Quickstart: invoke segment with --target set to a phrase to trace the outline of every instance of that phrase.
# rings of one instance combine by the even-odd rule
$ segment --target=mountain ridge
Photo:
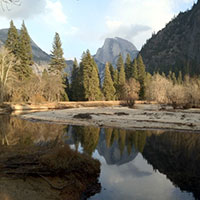
[[[106,38],[104,42],[103,46],[98,49],[96,54],[94,56],[95,62],[97,63],[99,70],[100,77],[101,81],[103,80],[105,67],[106,62],[109,62],[116,68],[118,58],[120,53],[121,53],[124,61],[125,61],[127,54],[130,54],[132,60],[137,57],[137,56],[139,52],[135,46],[129,41],[125,39],[118,37],[114,37],[116,38]]]
[[[152,35],[152,36],[143,47],[140,52],[142,56],[148,72],[152,73],[158,71],[168,73],[170,70],[175,72],[176,74],[181,71],[185,74],[192,74],[190,75],[200,74],[200,56],[199,58],[200,50],[200,28],[200,1],[196,2],[191,9],[184,12],[180,12],[178,16],[173,19],[161,30],[156,34]]]

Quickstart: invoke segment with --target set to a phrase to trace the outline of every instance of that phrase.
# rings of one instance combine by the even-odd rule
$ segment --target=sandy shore
[[[105,127],[112,127],[130,129],[157,129],[176,130],[195,131],[200,132],[200,109],[178,110],[169,109],[165,110],[160,110],[158,105],[143,105],[137,104],[135,109],[131,109],[126,107],[105,107],[75,108],[69,109],[38,112],[21,115],[22,119],[34,120],[58,123],[74,125],[81,125],[85,126],[89,125]]]

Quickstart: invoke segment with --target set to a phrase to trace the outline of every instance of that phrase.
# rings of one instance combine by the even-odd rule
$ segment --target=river
[[[8,115],[0,115],[0,145],[31,145],[29,144],[42,145],[57,138],[68,144],[76,151],[83,152],[97,159],[101,162],[101,172],[99,180],[102,187],[101,192],[88,199],[93,200],[97,200],[101,199],[112,200],[127,200],[131,199],[138,200],[152,200],[156,199],[163,200],[187,200],[200,199],[200,133],[163,131],[147,131],[137,130],[133,131],[121,129],[73,126],[69,126],[54,124],[34,122],[22,120],[16,117],[12,117]]]

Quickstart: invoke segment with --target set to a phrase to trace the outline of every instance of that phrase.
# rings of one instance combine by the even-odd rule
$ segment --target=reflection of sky
[[[101,161],[101,172],[100,181],[102,185],[102,192],[89,199],[92,200],[99,200],[103,199],[110,200],[127,200],[131,199],[138,200],[169,200],[173,199],[182,200],[189,200],[193,199],[192,194],[185,193],[180,191],[179,189],[174,187],[172,183],[167,179],[165,175],[154,171],[151,165],[149,165],[145,159],[143,159],[142,155],[138,154],[136,158],[132,161],[126,164],[120,166],[112,165],[107,165],[104,158],[99,155],[96,150],[93,155],[96,158]]]

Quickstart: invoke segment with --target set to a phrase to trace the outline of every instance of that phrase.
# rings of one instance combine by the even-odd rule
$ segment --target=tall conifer
[[[19,58],[19,35],[17,30],[12,20],[10,22],[10,27],[8,31],[8,35],[7,39],[5,43],[5,47],[17,57],[15,58]]]
[[[130,54],[127,54],[126,60],[125,63],[125,70],[126,78],[127,80],[131,78],[131,59]]]
[[[70,92],[71,96],[70,94],[71,99],[75,101],[79,100],[79,94],[80,90],[79,92],[80,86],[79,88],[80,83],[79,76],[79,68],[78,63],[75,57],[73,64],[73,66],[71,78],[71,87]]]
[[[53,45],[53,50],[51,52],[51,58],[49,72],[55,74],[62,74],[62,73],[64,69],[67,65],[66,66],[66,62],[63,56],[64,53],[63,52],[62,45],[59,34],[57,33],[55,33],[55,35]]]
[[[118,73],[118,77],[117,90],[117,97],[120,99],[122,99],[123,93],[123,89],[125,82],[126,78],[125,80],[125,73],[123,61],[121,54],[120,55],[117,62]]]
[[[82,100],[87,100],[92,101],[99,100],[102,98],[102,94],[99,86],[100,86],[98,71],[97,66],[88,49],[87,52],[83,54],[82,60],[80,64],[80,76],[82,80],[80,88],[80,92],[83,93],[82,98]]]
[[[138,80],[138,72],[137,59],[135,58],[132,64],[131,73],[131,78],[135,78],[133,79]]]
[[[114,87],[110,72],[109,67],[109,63],[106,63],[104,77],[103,88],[102,88],[105,99],[106,100],[114,100],[115,98],[115,93],[116,91]]]
[[[31,44],[31,40],[26,27],[24,21],[23,21],[20,33],[19,45],[19,49],[20,67],[18,68],[19,72],[19,78],[22,79],[29,78],[32,74],[32,70],[31,66],[33,63],[32,49]]]
[[[142,56],[140,54],[137,59],[138,76],[138,80],[140,84],[140,90],[139,95],[140,99],[144,99],[145,95],[145,81],[146,75],[145,66],[143,62]]]

